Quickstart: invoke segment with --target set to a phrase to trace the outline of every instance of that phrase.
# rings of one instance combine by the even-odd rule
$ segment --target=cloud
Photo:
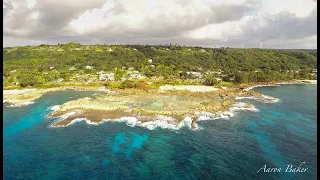
[[[38,43],[64,43],[70,41],[74,41],[87,44],[106,43],[137,44],[166,44],[171,42],[183,45],[193,45],[214,46],[218,43],[224,43],[230,46],[239,47],[239,43],[247,42],[248,46],[259,47],[260,42],[272,42],[275,47],[290,48],[296,45],[291,43],[287,44],[280,42],[299,42],[310,47],[310,43],[302,43],[303,40],[310,40],[310,37],[316,37],[316,11],[316,1],[310,0],[292,0],[290,4],[283,0],[202,0],[200,4],[198,0],[165,0],[161,1],[151,0],[93,0],[89,1],[85,0],[48,0],[44,1],[36,0],[16,0],[3,2],[4,18],[4,46],[25,45],[29,40],[31,44]],[[315,43],[313,47],[317,48]]]

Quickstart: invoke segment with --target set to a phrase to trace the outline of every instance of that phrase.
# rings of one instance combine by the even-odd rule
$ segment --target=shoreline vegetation
[[[47,92],[68,90],[81,91],[97,91],[106,93],[98,95],[79,99],[67,102],[54,108],[49,117],[56,119],[50,126],[53,127],[64,127],[79,121],[84,121],[89,124],[97,125],[106,121],[124,121],[131,126],[141,126],[149,129],[153,129],[160,126],[164,128],[177,129],[185,125],[194,130],[199,129],[196,121],[203,119],[229,118],[233,116],[232,111],[241,110],[258,111],[253,105],[249,104],[236,102],[235,100],[243,98],[248,98],[267,103],[273,103],[278,101],[276,98],[265,96],[252,90],[252,88],[263,86],[276,86],[282,84],[316,84],[316,81],[308,80],[294,80],[285,82],[274,82],[251,83],[234,85],[230,87],[218,87],[195,85],[179,85],[175,86],[171,85],[165,85],[158,88],[151,88],[137,89],[139,88],[110,89],[106,87],[74,86],[64,86],[51,88],[8,90],[3,91],[4,98],[3,103],[11,104],[11,106],[20,106],[30,104]]]

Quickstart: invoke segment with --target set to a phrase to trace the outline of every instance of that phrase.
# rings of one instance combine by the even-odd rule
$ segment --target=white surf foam
[[[279,84],[275,84],[273,85],[257,85],[249,87],[245,89],[242,90],[247,91],[248,91],[253,89],[257,87],[268,87],[277,86],[281,86]]]
[[[250,99],[265,103],[275,103],[280,102],[280,99],[276,98],[270,96],[262,95],[262,97],[256,97],[252,96],[244,97],[237,97],[234,99],[238,100],[245,99]]]
[[[56,111],[60,110],[60,105],[56,105],[48,107],[48,109],[53,110],[51,111]]]
[[[211,120],[218,119],[228,119],[234,116],[236,111],[241,111],[241,110],[257,112],[258,110],[254,107],[255,106],[240,102],[234,104],[229,111],[219,112],[215,113],[205,112],[197,112],[191,116],[186,116],[183,120],[179,122],[179,121],[172,117],[159,115],[151,118],[155,118],[151,121],[144,122],[139,119],[143,117],[122,117],[118,119],[104,119],[99,122],[92,122],[91,120],[84,118],[79,118],[72,120],[69,124],[62,126],[57,127],[63,127],[68,126],[75,123],[83,121],[90,125],[98,125],[105,122],[122,122],[131,127],[135,127],[136,126],[145,128],[149,130],[153,130],[157,128],[167,129],[172,130],[178,130],[183,127],[186,127],[193,130],[198,130],[202,129],[198,124],[194,122],[192,127],[192,120],[194,117],[198,117],[197,121]],[[68,113],[61,116],[59,121],[63,120],[76,113],[76,110]]]
[[[25,102],[17,104],[13,104],[6,106],[9,107],[20,107],[25,106],[36,103],[33,101],[27,101],[29,102]]]
[[[143,122],[138,119],[139,118],[133,117],[122,117],[119,119],[103,119],[102,121],[98,122],[92,122],[91,120],[84,118],[76,118],[66,125],[55,126],[58,127],[64,127],[69,126],[75,123],[83,121],[90,125],[97,125],[101,124],[105,122],[123,122],[127,125],[131,127],[135,127],[136,126],[145,128],[151,130],[158,128],[174,130],[178,130],[183,127],[186,126],[191,129],[192,118],[188,117],[187,117],[179,123],[177,125],[177,120],[172,117],[164,116],[160,116],[160,115],[155,117],[155,120],[151,121]],[[76,113],[77,112],[70,112],[68,113],[63,115],[59,117],[59,121],[61,121]],[[195,123],[195,130],[200,129]]]
[[[254,106],[253,105],[241,102],[238,102],[233,105],[232,106],[230,109],[232,111],[247,111],[258,112],[259,110]]]

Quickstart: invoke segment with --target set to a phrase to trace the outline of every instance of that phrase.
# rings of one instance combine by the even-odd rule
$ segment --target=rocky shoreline
[[[53,127],[64,127],[80,121],[84,121],[88,124],[96,125],[108,121],[124,121],[130,125],[135,125],[149,128],[162,127],[169,127],[174,130],[186,124],[192,129],[200,129],[196,123],[198,120],[205,119],[229,118],[233,116],[232,111],[242,110],[257,111],[255,107],[249,104],[235,102],[239,99],[251,99],[265,103],[275,103],[280,101],[276,98],[270,97],[251,90],[256,87],[265,86],[278,86],[285,83],[288,84],[304,84],[304,81],[291,81],[289,82],[279,82],[257,83],[243,84],[238,86],[225,88],[217,88],[213,91],[193,91],[196,88],[202,88],[202,86],[188,87],[193,90],[171,90],[152,89],[148,90],[134,89],[126,89],[110,90],[103,87],[99,88],[95,87],[62,87],[45,89],[11,90],[4,91],[4,97],[3,102],[11,104],[11,106],[17,106],[30,104],[47,92],[68,90],[81,91],[100,91],[107,92],[102,95],[98,95],[79,99],[68,102],[55,108],[49,117],[56,119],[50,126]],[[125,120],[122,117],[130,117],[131,121]],[[164,120],[170,118],[170,121]],[[203,88],[208,88],[204,85]]]
[[[136,126],[146,126],[159,127],[171,127],[171,129],[176,129],[182,125],[187,123],[190,128],[194,130],[198,129],[197,121],[205,118],[204,114],[209,115],[207,118],[215,119],[222,118],[228,118],[233,116],[232,111],[242,110],[257,111],[253,105],[235,102],[236,97],[253,97],[259,99],[264,99],[262,94],[252,91],[244,91],[238,88],[230,88],[228,89],[220,89],[216,91],[208,92],[173,91],[166,91],[166,92],[154,90],[148,92],[141,90],[124,90],[93,97],[89,97],[67,102],[60,106],[59,110],[52,112],[51,117],[60,119],[51,124],[51,127],[64,127],[80,121],[84,121],[88,124],[100,124],[106,121],[118,122],[122,117],[130,117]],[[157,117],[173,118],[169,121],[161,119],[157,119]]]

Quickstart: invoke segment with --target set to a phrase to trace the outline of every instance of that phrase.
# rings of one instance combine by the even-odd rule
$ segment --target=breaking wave
[[[256,97],[252,96],[244,97],[237,97],[234,99],[238,100],[245,99],[250,99],[258,101],[264,103],[275,103],[280,102],[280,99],[265,95],[262,95],[262,97]]]
[[[85,118],[77,118],[73,120],[69,123],[65,125],[59,125],[51,126],[58,121],[62,121],[66,119],[70,116],[80,111],[73,111],[58,117],[58,120],[52,123],[50,127],[65,127],[71,125],[75,123],[84,121],[86,123],[90,125],[99,125],[105,122],[122,122],[131,127],[142,127],[151,130],[158,128],[173,130],[178,130],[183,127],[186,127],[193,130],[198,130],[202,129],[196,122],[192,122],[193,117],[197,117],[197,121],[211,120],[220,119],[228,119],[234,116],[236,111],[248,111],[257,112],[258,110],[252,105],[240,102],[234,104],[229,111],[219,112],[215,113],[205,112],[197,112],[193,115],[185,117],[182,121],[178,121],[178,120],[172,117],[159,115],[154,117],[148,117],[151,118],[155,118],[151,121],[141,121],[142,116],[134,117],[122,117],[118,119],[104,119],[98,122],[94,122],[89,119]],[[58,109],[58,106],[54,106],[50,109]]]
[[[25,102],[17,104],[13,104],[6,106],[9,107],[20,107],[25,106],[36,103],[33,101],[27,101],[29,102]]]

